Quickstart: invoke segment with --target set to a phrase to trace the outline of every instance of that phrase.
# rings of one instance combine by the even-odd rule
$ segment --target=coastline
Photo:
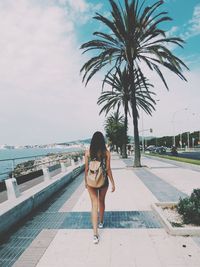
[[[31,160],[37,161],[53,155],[54,155],[54,159],[60,155],[65,154],[69,154],[75,152],[81,152],[85,150],[85,146],[81,144],[82,145],[76,145],[68,146],[65,148],[38,148],[8,149],[0,149],[0,181],[5,179],[9,172],[11,172],[14,164],[14,168],[15,167],[20,164],[27,162]]]

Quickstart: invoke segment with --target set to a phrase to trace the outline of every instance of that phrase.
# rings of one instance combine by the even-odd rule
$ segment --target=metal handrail
[[[51,160],[53,161],[48,161],[44,163],[42,163],[36,164],[31,167],[25,167],[24,166],[23,171],[33,170],[31,171],[35,171],[39,170],[36,168],[39,166],[46,166],[44,165],[54,166],[49,164],[51,163],[55,163],[58,162],[59,164],[60,160]],[[11,173],[13,177],[13,170],[10,170],[10,171],[2,173],[0,173],[0,175],[4,175],[8,174],[7,175]],[[1,181],[5,180],[6,179],[8,178],[3,178]]]
[[[8,161],[12,161],[12,165],[9,171],[1,173],[0,172],[0,176],[5,175],[11,173],[13,173],[15,166],[15,161],[23,159],[28,159],[35,158],[35,159],[43,157],[51,156],[53,155],[45,154],[41,154],[43,155],[38,155],[23,157],[12,158],[4,159],[0,159],[0,162]],[[31,169],[40,165],[48,164],[49,163],[59,161],[61,160],[57,159],[56,160],[48,161],[47,162],[38,164],[33,166],[29,168],[25,168],[28,169],[26,170]],[[54,153],[54,155],[70,154],[73,152],[63,152],[61,153]],[[73,151],[76,152],[81,152],[79,151]],[[21,163],[23,163],[22,161]],[[3,178],[2,180],[4,180]]]
[[[5,162],[10,161],[12,162],[12,166],[11,166],[9,171],[1,173],[0,172],[0,176],[7,174],[10,174],[8,173],[13,172],[15,165],[15,161],[23,159],[29,159],[33,158],[37,159],[38,158],[47,156],[47,154],[45,155],[40,155],[34,156],[22,157],[12,158],[4,159],[0,159],[0,162]]]
[[[50,166],[50,163],[54,162],[53,163],[59,162],[58,163],[62,162],[61,161],[60,159],[56,159],[51,161],[45,161],[47,162],[43,163],[36,164],[31,167],[26,167],[23,169],[27,170],[35,168],[39,166],[43,166],[47,164]],[[63,159],[62,160],[63,162]]]
[[[2,161],[7,161],[16,160],[30,158],[37,158],[39,157],[52,156],[48,154],[43,154],[41,155],[37,155],[24,157],[12,158],[4,159],[0,159],[0,163]],[[53,153],[53,155],[68,154],[72,154],[70,153],[76,152],[74,153],[79,152],[83,150],[81,150],[79,151],[66,152],[58,153]]]
[[[44,154],[42,155],[29,156],[25,157],[12,158],[4,159],[0,159],[0,161],[7,161],[16,160],[30,158],[34,158],[48,156],[48,154]],[[59,154],[58,152],[57,154]]]

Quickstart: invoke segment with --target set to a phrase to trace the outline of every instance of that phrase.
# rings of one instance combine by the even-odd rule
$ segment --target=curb
[[[171,207],[177,204],[179,202],[156,202],[158,203],[153,203],[151,206],[157,217],[163,225],[165,229],[170,235],[179,236],[200,236],[200,227],[173,227],[170,223],[166,218],[164,214],[160,208],[167,207]]]

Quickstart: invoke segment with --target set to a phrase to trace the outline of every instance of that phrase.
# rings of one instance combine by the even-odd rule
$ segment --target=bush
[[[182,215],[184,223],[189,224],[189,223],[197,225],[200,225],[200,189],[194,189],[190,197],[182,198],[179,201],[177,207],[178,212]]]

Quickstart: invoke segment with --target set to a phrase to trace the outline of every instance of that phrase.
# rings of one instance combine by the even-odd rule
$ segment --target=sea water
[[[25,157],[33,157],[33,158],[30,158],[15,160],[14,165],[15,163],[15,165],[32,159],[34,160],[34,157],[41,156],[44,156],[50,153],[58,153],[69,152],[78,151],[81,149],[78,147],[69,147],[65,148],[36,148],[16,149],[0,149],[0,160],[7,160],[5,161],[0,161],[0,180],[5,179],[8,174],[7,175],[2,173],[10,172],[11,171],[13,166],[13,161],[10,159],[13,159]]]

